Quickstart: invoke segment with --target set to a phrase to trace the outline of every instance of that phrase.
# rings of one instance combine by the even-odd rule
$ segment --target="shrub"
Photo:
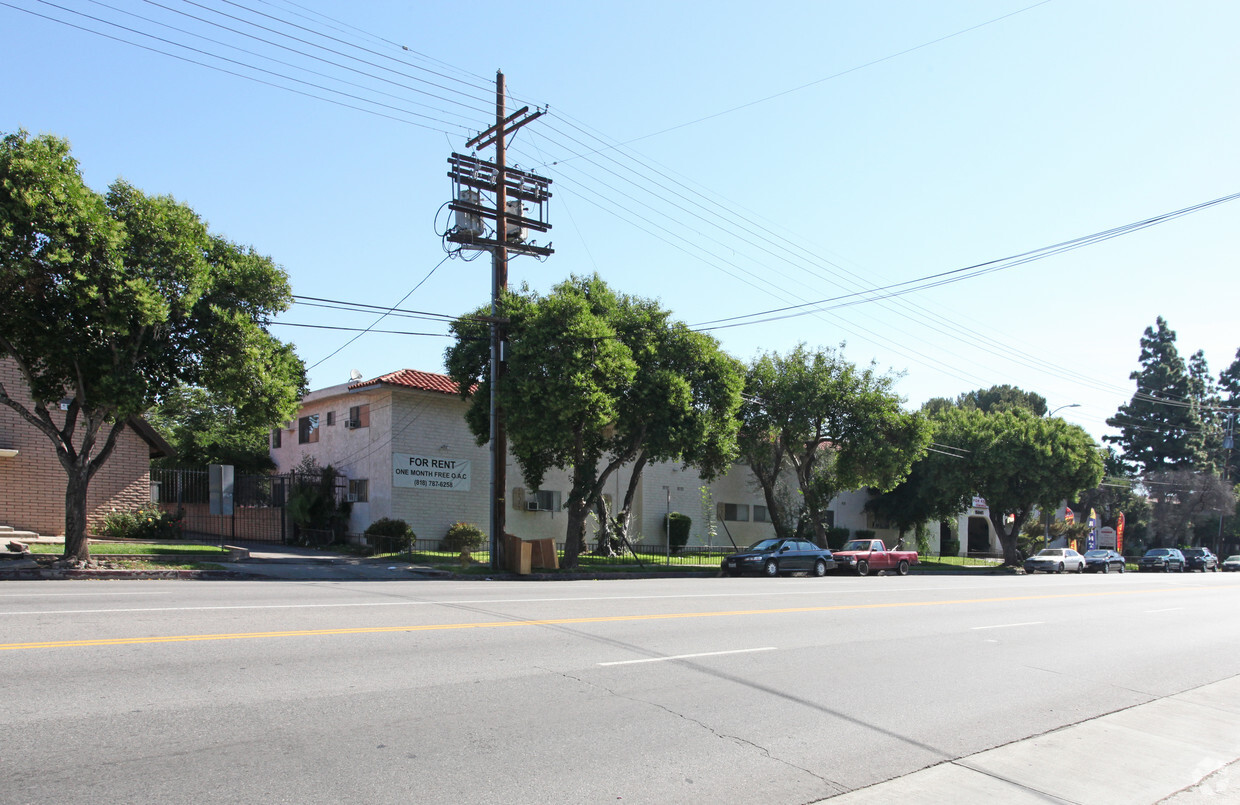
[[[373,545],[382,552],[384,547],[411,547],[412,543],[416,536],[407,523],[403,520],[383,517],[373,521],[363,532],[368,544]]]
[[[676,553],[680,552],[688,542],[691,525],[691,518],[687,515],[676,511],[666,515],[665,521],[669,542],[669,550]]]
[[[960,540],[954,539],[945,539],[941,541],[940,556],[955,556],[959,555],[960,549]]]
[[[136,508],[129,510],[114,510],[105,515],[98,527],[98,533],[102,536],[114,539],[165,540],[183,538],[182,523],[183,513],[179,511],[174,513],[161,511],[155,503],[146,503]]]
[[[450,526],[441,544],[442,550],[454,553],[471,553],[481,548],[485,535],[479,527],[473,524],[461,522],[457,522]]]
[[[839,550],[849,538],[849,529],[842,527],[828,527],[826,531],[827,547],[832,550]]]

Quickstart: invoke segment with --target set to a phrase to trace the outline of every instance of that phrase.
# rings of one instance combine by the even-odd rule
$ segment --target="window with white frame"
[[[720,503],[718,506],[718,514],[721,520],[739,522],[748,522],[750,519],[749,504]]]

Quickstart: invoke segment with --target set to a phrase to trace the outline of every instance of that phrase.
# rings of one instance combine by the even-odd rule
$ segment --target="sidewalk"
[[[433,568],[394,560],[390,557],[385,559],[336,554],[317,549],[285,545],[239,542],[228,543],[249,549],[250,559],[237,562],[214,562],[227,570],[270,579],[295,580],[388,580],[445,577],[451,574]]]
[[[925,769],[829,799],[832,804],[855,805],[875,803],[955,803],[959,805],[1044,803],[1197,805],[1208,802],[1240,802],[1240,678],[1232,678]]]

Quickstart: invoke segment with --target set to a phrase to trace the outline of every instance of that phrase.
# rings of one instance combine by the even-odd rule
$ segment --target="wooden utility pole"
[[[551,228],[545,221],[545,206],[550,197],[550,179],[507,169],[506,136],[542,115],[542,110],[530,114],[527,106],[506,117],[505,104],[506,86],[503,71],[496,71],[496,124],[466,143],[466,148],[484,148],[492,144],[497,148],[494,164],[485,163],[473,157],[453,153],[449,161],[453,168],[449,174],[457,185],[454,202],[449,204],[450,209],[475,221],[494,217],[495,239],[481,237],[479,226],[456,226],[446,239],[467,248],[490,248],[493,257],[492,273],[490,337],[490,449],[491,471],[490,498],[490,549],[492,570],[500,570],[503,566],[501,555],[506,518],[506,429],[498,395],[505,368],[505,338],[502,299],[508,285],[508,260],[510,251],[520,254],[550,255],[553,249],[524,243],[523,233],[530,229],[545,232]],[[482,204],[477,192],[467,199],[460,191],[461,187],[492,192],[496,201],[493,211]],[[539,216],[537,220],[525,218],[523,202],[538,204]],[[510,196],[516,206],[515,214],[508,209]]]

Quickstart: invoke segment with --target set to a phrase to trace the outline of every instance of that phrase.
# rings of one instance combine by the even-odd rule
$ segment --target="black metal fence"
[[[297,485],[318,485],[320,476],[276,475],[239,475],[234,478],[233,497],[233,513],[229,515],[214,515],[210,513],[210,483],[208,470],[152,468],[151,473],[151,498],[163,511],[181,512],[184,535],[191,538],[223,542],[231,540],[280,544],[291,543],[298,530],[287,512],[290,496]],[[338,478],[334,489],[338,501],[344,498],[347,482]]]

